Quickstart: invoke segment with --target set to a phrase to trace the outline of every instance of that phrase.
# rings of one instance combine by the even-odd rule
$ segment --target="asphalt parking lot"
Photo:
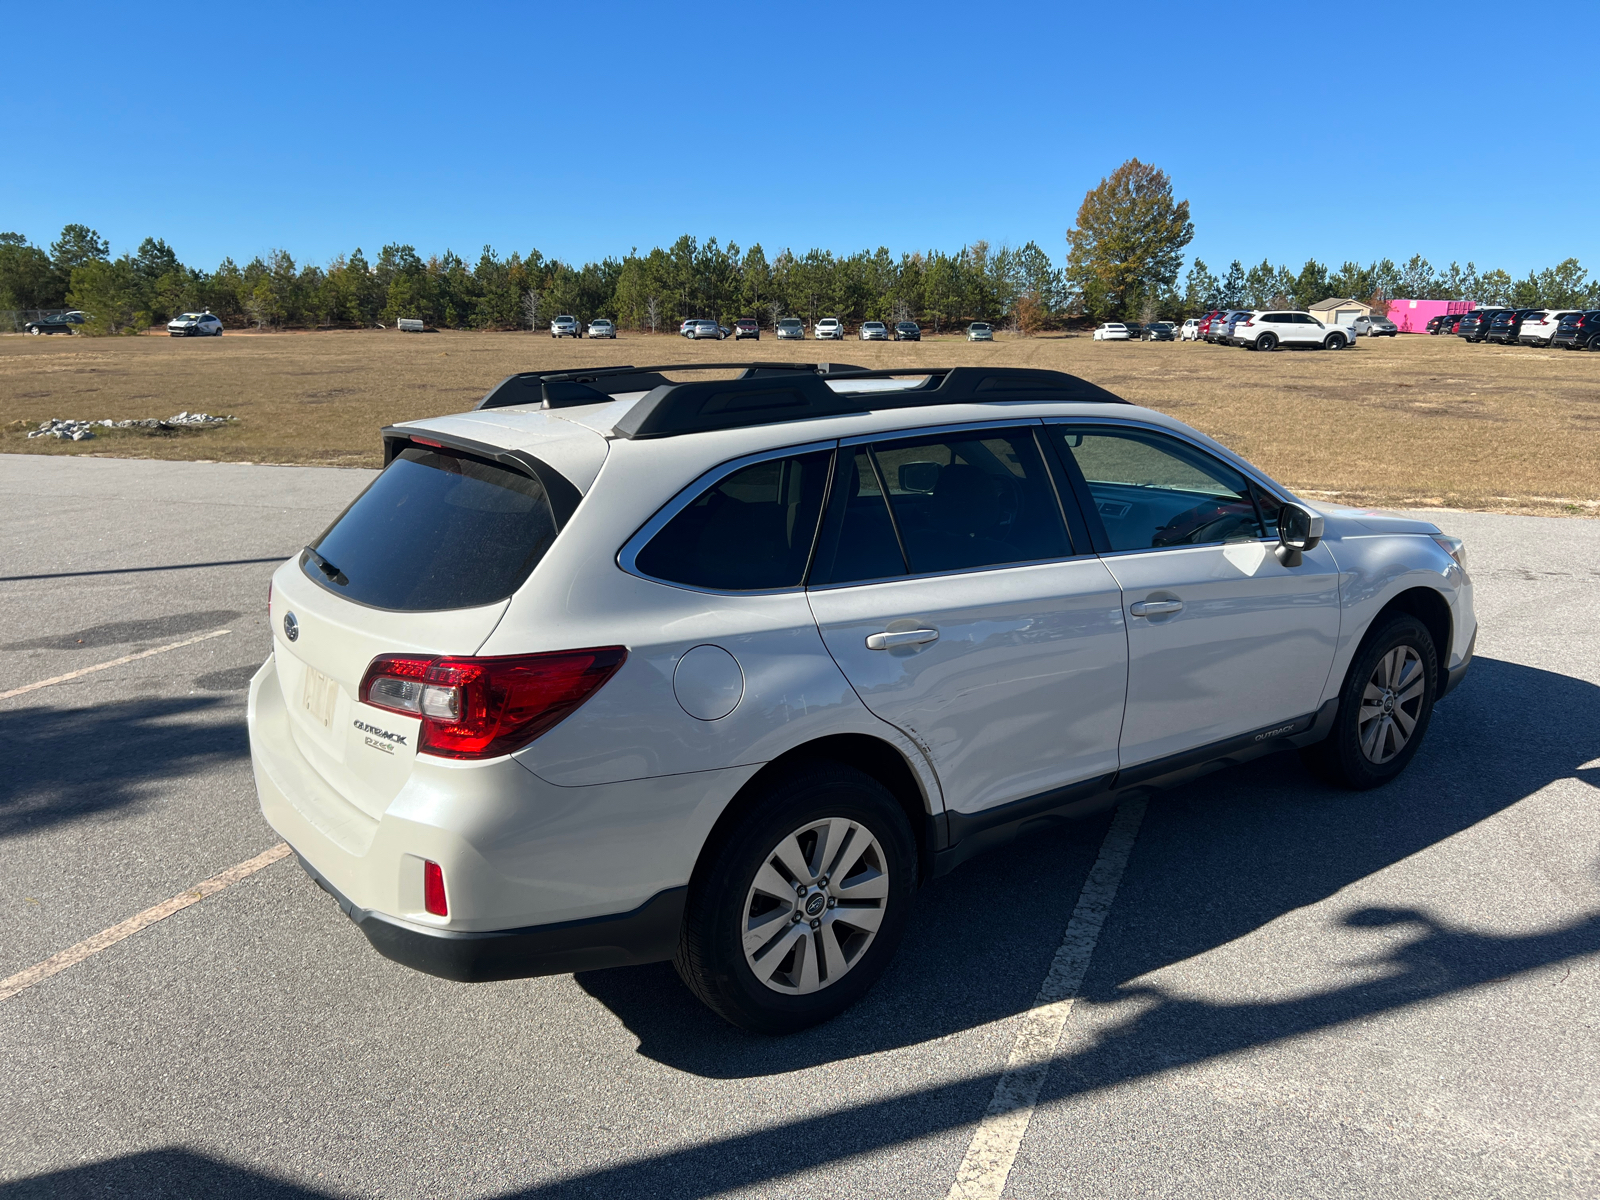
[[[1600,522],[1441,512],[1441,527],[1466,539],[1481,626],[1474,669],[1438,710],[1426,745],[1408,773],[1388,789],[1357,795],[1331,790],[1284,754],[1152,799],[1007,1181],[1004,1196],[1596,1196],[1600,1174]],[[1103,844],[1107,817],[987,855],[926,888],[900,958],[864,1005],[824,1027],[780,1041],[742,1034],[700,1008],[666,965],[485,985],[453,985],[381,959],[290,857],[0,1002],[6,1121],[0,1129],[0,1197],[133,1196],[942,1197],[948,1195]],[[310,468],[0,456],[0,693],[164,646],[174,647],[0,700],[0,976],[3,980],[276,844],[257,812],[243,724],[246,683],[269,649],[263,602],[273,566],[320,531],[371,474]]]

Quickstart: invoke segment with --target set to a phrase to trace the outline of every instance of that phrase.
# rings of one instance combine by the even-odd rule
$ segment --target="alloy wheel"
[[[1370,762],[1381,765],[1391,760],[1405,748],[1415,730],[1425,696],[1426,675],[1419,652],[1411,645],[1401,645],[1385,653],[1378,661],[1364,690],[1358,717],[1358,738],[1363,753]]]
[[[746,963],[765,988],[790,996],[814,993],[835,984],[859,963],[875,938],[884,917],[890,891],[887,858],[878,840],[863,824],[840,816],[811,822],[787,835],[768,853],[747,893],[740,932]]]

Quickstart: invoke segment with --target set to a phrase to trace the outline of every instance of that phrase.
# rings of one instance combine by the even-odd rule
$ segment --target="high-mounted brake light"
[[[506,755],[526,745],[576,710],[614,674],[628,656],[624,647],[607,647],[520,656],[472,658],[381,655],[370,663],[358,691],[361,702],[422,720],[418,750],[423,753],[459,759],[480,759]]]
[[[443,449],[443,443],[414,435],[408,437],[411,442],[429,447]]]

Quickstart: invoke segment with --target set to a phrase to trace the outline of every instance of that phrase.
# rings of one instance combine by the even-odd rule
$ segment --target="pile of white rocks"
[[[136,428],[157,429],[187,427],[209,427],[233,422],[235,417],[200,413],[182,412],[166,419],[144,419],[84,421],[51,418],[41,423],[38,429],[28,433],[28,438],[53,437],[58,439],[78,441],[92,439],[97,428]]]

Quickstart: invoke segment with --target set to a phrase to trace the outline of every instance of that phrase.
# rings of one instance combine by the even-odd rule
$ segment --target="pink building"
[[[1470,311],[1476,307],[1475,302],[1466,301],[1418,300],[1400,298],[1389,301],[1387,318],[1396,325],[1400,332],[1425,334],[1427,322],[1436,316],[1448,315],[1453,316]]]

